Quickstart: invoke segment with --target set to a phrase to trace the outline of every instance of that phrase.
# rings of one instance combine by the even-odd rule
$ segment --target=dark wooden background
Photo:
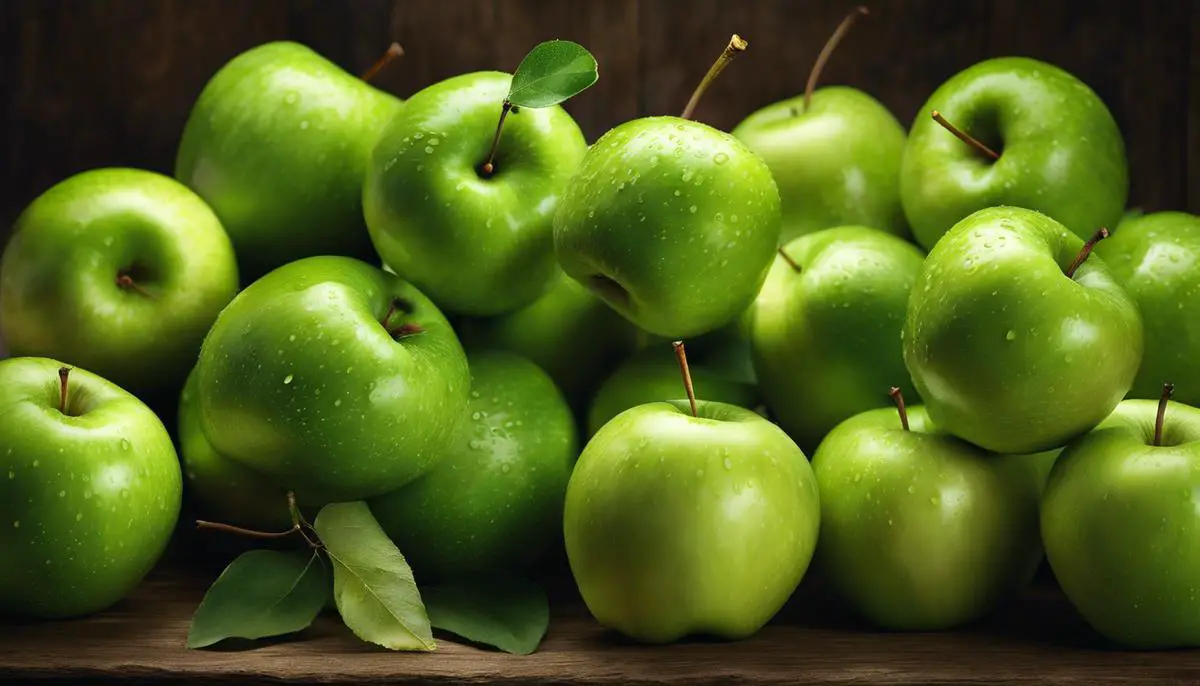
[[[71,173],[96,166],[129,165],[170,172],[179,133],[191,104],[207,80],[227,59],[256,44],[285,37],[305,42],[353,72],[364,70],[392,39],[401,42],[408,54],[378,80],[384,88],[404,96],[438,79],[469,70],[512,68],[536,41],[556,37],[575,39],[594,51],[600,63],[601,81],[567,105],[591,139],[615,124],[644,113],[679,113],[694,85],[733,31],[750,40],[750,50],[728,69],[698,109],[697,118],[728,129],[755,108],[800,91],[814,57],[835,25],[855,3],[837,0],[0,0],[0,242],[20,209],[43,190]],[[949,75],[985,57],[1018,53],[1049,60],[1079,75],[1108,102],[1125,134],[1134,170],[1131,203],[1149,210],[1200,208],[1200,2],[1173,0],[876,0],[829,64],[824,82],[851,84],[878,96],[907,126],[931,91]]]

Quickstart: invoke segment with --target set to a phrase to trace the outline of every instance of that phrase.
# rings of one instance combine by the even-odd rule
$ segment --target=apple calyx
[[[1086,241],[1080,251],[1065,271],[1064,273],[1068,278],[1072,278],[1077,270],[1086,260],[1098,242],[1109,237],[1110,233],[1107,228],[1102,227]]]
[[[265,539],[280,539],[296,534],[300,534],[313,549],[320,549],[324,547],[317,536],[315,529],[303,516],[298,508],[294,492],[288,491],[287,496],[287,504],[292,520],[292,527],[282,531],[266,532],[224,523],[196,519],[196,530],[216,530],[252,538]]]
[[[397,43],[393,41],[383,55],[380,56],[374,64],[361,75],[361,80],[368,83],[386,66],[397,58],[404,55],[404,49]]]
[[[843,18],[820,52],[811,70],[806,84],[804,96],[803,111],[807,112],[810,108],[812,95],[821,74],[830,56],[855,22],[861,17],[867,16],[869,12],[865,6],[858,6]],[[799,115],[798,111],[793,113]]]
[[[130,273],[121,270],[116,277],[116,282],[117,286],[125,290],[129,290],[137,293],[149,299],[156,299],[156,296],[149,292],[134,280]]]
[[[690,119],[701,97],[715,79],[733,59],[747,48],[748,42],[735,33],[731,37],[729,42],[721,54],[710,68],[692,94],[680,117],[684,119]]]
[[[797,273],[801,273],[803,270],[801,266],[786,252],[782,246],[776,249],[778,253],[785,262]]]
[[[691,413],[693,417],[697,416],[697,408],[694,388],[687,360],[685,347],[683,341],[679,340],[672,343],[680,368],[687,397],[689,401]]]
[[[494,159],[497,152],[502,133],[504,122],[509,112],[517,113],[517,108],[506,98],[502,104],[500,116],[487,159],[480,167],[478,171],[479,175],[484,178],[490,178],[495,170]]]
[[[902,429],[909,432],[910,428],[905,404],[901,388],[893,386],[889,390],[889,394],[896,405]]]
[[[931,114],[932,118],[940,125],[956,137],[981,154],[994,161],[1000,159],[1000,154],[996,152],[982,142],[956,127],[945,119],[943,115],[937,110],[933,110]]]
[[[63,366],[59,368],[58,373],[60,384],[60,394],[58,410],[65,415],[68,405],[68,391],[69,375],[71,371],[70,367]]]
[[[1153,445],[1157,447],[1162,445],[1162,437],[1165,415],[1168,403],[1174,392],[1174,385],[1171,383],[1164,383],[1162,389],[1157,410],[1153,440]]]

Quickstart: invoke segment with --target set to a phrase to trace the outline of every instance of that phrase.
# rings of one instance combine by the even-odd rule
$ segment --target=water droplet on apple
[[[425,146],[424,150],[426,154],[431,154],[434,152],[434,148],[431,146],[426,145],[428,146]]]
[[[729,158],[727,154],[723,152],[720,152],[715,155],[713,159],[714,163],[719,165],[723,164],[728,161]]]
[[[429,145],[434,146],[438,145],[441,141],[435,136],[431,136],[428,142]]]
[[[302,130],[310,128],[309,127],[309,122],[306,120],[302,120],[299,125]]]
[[[40,460],[36,459],[32,462],[32,467],[37,468],[40,464]]]
[[[1005,339],[1008,341],[1013,341],[1016,337],[1016,333],[1012,330],[1008,330],[1005,335]]]
[[[732,467],[732,461],[730,458],[726,457],[723,462],[723,464],[726,470],[730,470]]]
[[[696,476],[699,477],[703,477],[704,475],[704,470],[702,469],[697,469],[696,472]]]
[[[503,464],[501,468],[502,473],[508,474],[511,470],[511,466],[507,464]]]
[[[293,374],[288,374],[283,380],[283,384],[287,385],[291,384],[294,378]]]
[[[681,191],[677,189],[673,191],[673,195],[676,197],[677,197],[681,196]]]
[[[10,470],[8,473],[8,478],[11,480],[15,479],[15,472]]]
[[[698,209],[697,205],[693,205],[689,207],[689,212],[692,213],[696,213]]]
[[[296,103],[298,99],[298,95],[294,92],[290,92],[285,95],[284,100],[286,104],[292,105]]]

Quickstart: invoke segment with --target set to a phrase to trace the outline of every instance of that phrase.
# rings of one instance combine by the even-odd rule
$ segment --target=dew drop
[[[283,379],[283,383],[286,385],[291,384],[294,378],[294,376],[290,374]]]

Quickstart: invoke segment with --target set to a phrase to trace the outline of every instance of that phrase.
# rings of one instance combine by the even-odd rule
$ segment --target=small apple
[[[219,70],[205,86],[186,121],[175,164],[175,176],[205,199],[215,210],[232,240],[248,281],[280,265],[306,256],[332,254],[367,258],[373,254],[362,216],[361,185],[372,147],[385,124],[401,109],[401,101],[352,75],[304,45],[279,40],[258,46],[239,54]]]
[[[816,560],[825,577],[852,606],[872,623],[889,629],[930,631],[955,627],[981,617],[1029,582],[1043,556],[1038,531],[1038,503],[1045,477],[1058,451],[1029,455],[996,455],[949,435],[931,422],[923,406],[904,407],[900,389],[892,388],[900,409],[876,408],[854,416],[839,424],[819,445],[812,462],[821,495],[821,528]]]
[[[1117,124],[1101,99],[1083,82],[1056,66],[1025,57],[1001,57],[980,62],[953,76],[933,93],[911,127],[900,169],[900,195],[904,211],[917,242],[929,250],[956,223],[979,209],[999,205],[1012,205],[1040,211],[1059,221],[1083,240],[1100,227],[1112,227],[1122,217],[1128,193],[1129,175],[1124,143]]]
[[[0,616],[59,618],[78,616],[104,610],[126,596],[144,578],[166,548],[179,514],[182,490],[179,463],[167,432],[153,412],[134,396],[95,374],[45,358],[22,357],[0,361],[0,522]]]
[[[1177,400],[1188,405],[1200,405],[1200,366],[1196,363],[1200,354],[1200,217],[1180,212],[1160,212],[1130,217],[1123,221],[1111,238],[1097,245],[1096,254],[1102,257],[1136,302],[1143,320],[1145,350],[1140,368],[1128,397],[1148,399],[1157,397],[1163,380],[1172,379],[1180,390]]]
[[[1142,650],[1200,646],[1200,600],[1196,581],[1200,566],[1200,409],[1169,401],[1169,384],[1159,400],[1126,400],[1098,427],[1066,447],[1051,473],[1042,505],[1041,529],[1050,566],[1070,601],[1092,627],[1109,639],[1124,646]]]
[[[817,539],[820,507],[815,479],[805,455],[778,427],[750,410],[722,403],[694,400],[682,347],[678,345],[689,399],[650,403],[631,408],[610,421],[588,442],[569,481],[564,518],[565,545],[571,570],[588,609],[600,623],[642,642],[666,643],[694,633],[738,640],[756,632],[781,608],[805,574]]]
[[[908,371],[936,426],[990,451],[1012,454],[1031,453],[1058,447],[1093,428],[1106,417],[1129,390],[1142,358],[1142,323],[1135,303],[1118,283],[1102,259],[1088,256],[1094,244],[1108,232],[1102,231],[1085,243],[1052,218],[1031,210],[1009,207],[982,209],[959,222],[933,247],[911,292],[903,335],[903,354]]]
[[[326,256],[303,259],[276,269],[243,290],[220,315],[202,347],[197,383],[202,431],[217,452],[271,479],[279,488],[305,493],[318,492],[333,500],[358,500],[392,491],[428,471],[444,453],[467,403],[469,379],[466,357],[452,329],[438,309],[412,285],[371,265],[346,257]]]
[[[750,305],[763,282],[779,239],[781,199],[768,166],[740,141],[726,133],[687,119],[694,104],[720,67],[746,45],[736,36],[697,91],[683,117],[647,117],[626,122],[604,134],[588,151],[576,175],[567,186],[554,221],[554,248],[566,274],[590,289],[637,326],[653,334],[674,337],[694,337],[728,324]]]
[[[886,404],[888,398],[878,390],[897,380],[907,397],[916,398],[903,362],[900,338],[910,291],[924,262],[924,254],[912,244],[878,230],[860,226],[842,226],[801,236],[782,247],[748,317],[755,365],[763,397],[775,420],[803,449],[811,451],[834,426],[853,415]]]
[[[769,105],[751,114],[731,132],[766,162],[780,191],[782,218],[781,242],[786,243],[799,236],[819,230],[845,225],[864,225],[904,238],[910,237],[899,195],[900,164],[906,141],[906,130],[885,106],[864,91],[842,86],[814,88],[826,61],[854,20],[868,11],[861,6],[846,17],[825,46],[812,69],[804,94]]]
[[[578,439],[574,418],[554,382],[534,363],[505,351],[471,351],[468,356],[471,373],[471,399],[455,442],[431,472],[396,491],[372,500],[370,506],[377,519],[403,552],[421,583],[471,574],[518,571],[532,563],[561,532],[563,502],[571,470],[578,455]]]
[[[82,172],[55,185],[33,201],[18,218],[12,238],[0,260],[0,312],[6,344],[13,355],[51,357],[89,370],[144,398],[178,391],[199,351],[201,341],[222,308],[235,296],[239,275],[232,246],[216,216],[200,198],[170,177],[137,169],[111,168]]]

